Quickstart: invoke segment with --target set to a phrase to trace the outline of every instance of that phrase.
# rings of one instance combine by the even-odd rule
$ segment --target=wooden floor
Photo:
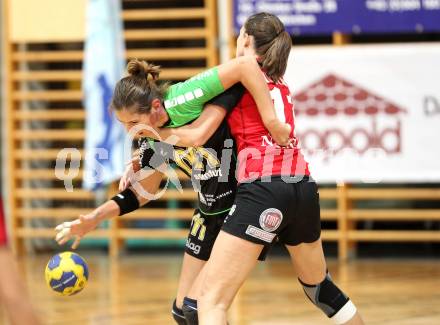
[[[70,297],[61,297],[51,292],[46,286],[43,275],[44,268],[49,256],[33,256],[20,261],[30,292],[36,307],[46,324],[85,324],[95,325],[174,324],[170,317],[170,306],[175,294],[181,259],[177,256],[157,256],[141,255],[120,257],[116,262],[111,262],[106,255],[92,255],[84,253],[90,268],[90,280],[85,290],[78,295]],[[345,264],[339,264],[333,260],[329,260],[329,268],[334,279],[350,296],[359,308],[367,324],[406,325],[440,325],[440,260],[388,260],[358,260]],[[305,297],[290,267],[288,259],[277,257],[259,265],[238,295],[230,313],[230,324],[241,325],[331,324]]]

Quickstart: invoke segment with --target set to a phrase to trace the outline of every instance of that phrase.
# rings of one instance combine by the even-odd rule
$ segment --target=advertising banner
[[[305,34],[330,34],[336,31],[352,34],[367,33],[418,32],[440,31],[440,0],[234,0],[234,26],[237,34],[247,17],[257,12],[269,12],[278,16],[284,23],[289,33],[294,35]]]
[[[125,133],[122,124],[118,123],[114,115],[110,114],[109,106],[115,84],[124,75],[125,59],[124,54],[125,50],[120,2],[116,0],[109,1],[105,0],[90,0],[87,7],[87,35],[85,43],[85,53],[83,77],[84,103],[86,110],[85,171],[83,179],[83,188],[91,190],[95,190],[120,178],[124,170],[124,137]]]
[[[311,170],[317,180],[327,182],[440,182],[440,45],[407,45],[393,45],[293,48],[285,77],[294,98],[296,132],[306,157],[311,164]]]

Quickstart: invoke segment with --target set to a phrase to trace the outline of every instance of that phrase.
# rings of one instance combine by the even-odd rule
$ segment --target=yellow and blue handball
[[[85,286],[88,280],[89,273],[87,264],[83,258],[77,254],[72,252],[65,252],[54,255],[49,261],[45,270],[45,277],[47,283],[51,289],[65,296],[73,295],[81,291]]]

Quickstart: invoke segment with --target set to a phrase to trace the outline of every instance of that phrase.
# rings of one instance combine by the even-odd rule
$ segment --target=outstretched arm
[[[82,215],[77,219],[70,222],[65,222],[57,226],[56,229],[57,233],[55,238],[59,245],[64,244],[72,238],[76,238],[71,248],[74,249],[79,245],[81,238],[96,228],[100,223],[104,221],[120,215],[120,206],[113,200],[109,200],[98,207],[92,212],[86,215]],[[159,187],[162,177],[162,173],[155,171],[153,173],[139,182],[143,189],[145,191],[151,194],[155,194]],[[144,196],[139,194],[132,188],[129,189],[135,194],[140,206],[148,203],[148,199]]]

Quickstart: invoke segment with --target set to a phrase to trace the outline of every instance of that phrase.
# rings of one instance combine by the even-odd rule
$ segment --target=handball
[[[84,259],[76,253],[70,252],[65,252],[54,255],[49,261],[45,270],[45,278],[48,285],[51,289],[60,294],[66,296],[74,295],[82,290],[85,286],[89,277],[88,267]]]

